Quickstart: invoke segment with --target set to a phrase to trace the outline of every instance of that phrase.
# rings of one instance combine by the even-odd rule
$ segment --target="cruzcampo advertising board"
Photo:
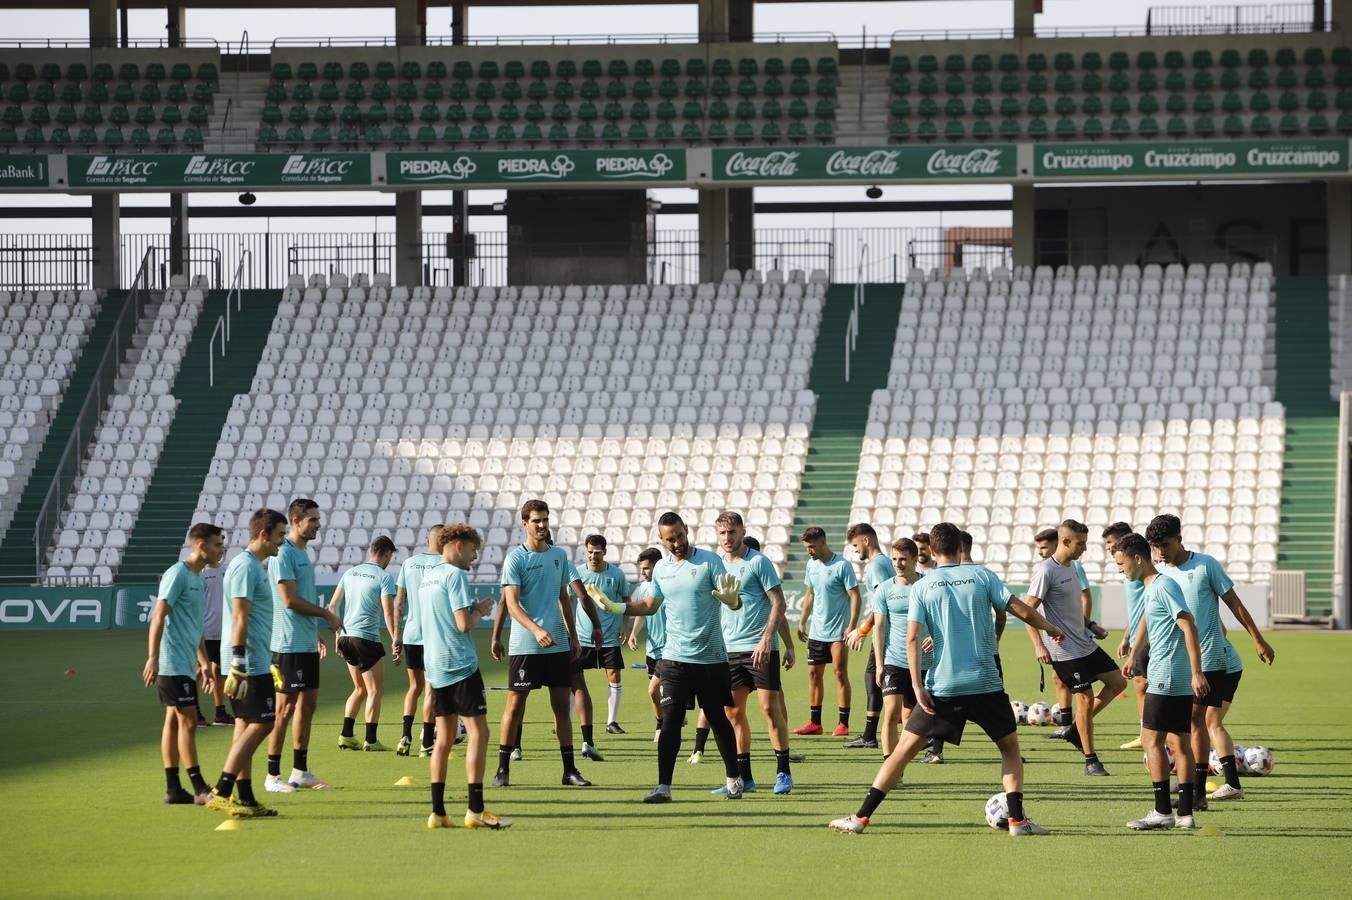
[[[370,155],[364,153],[346,154],[320,153],[182,154],[94,155],[72,154],[68,156],[68,183],[73,188],[133,188],[202,189],[361,187],[371,187]]]
[[[386,153],[386,180],[389,185],[495,185],[499,186],[567,184],[660,185],[680,184],[687,180],[685,150],[596,150],[496,152]]]
[[[1034,175],[1039,178],[1066,177],[1081,181],[1107,177],[1149,178],[1156,176],[1231,177],[1309,174],[1313,176],[1346,173],[1349,169],[1349,143],[1341,139],[1307,139],[1303,140],[1065,144],[1039,144],[1034,147]]]
[[[837,147],[717,149],[713,151],[712,180],[716,182],[747,182],[760,184],[781,182],[866,183],[897,181],[996,181],[1012,178],[1016,173],[1016,147],[1012,145],[990,145],[970,146],[879,147]]]

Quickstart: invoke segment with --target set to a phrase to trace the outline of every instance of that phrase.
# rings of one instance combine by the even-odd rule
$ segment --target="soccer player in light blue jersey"
[[[866,717],[864,733],[858,738],[844,743],[844,747],[852,749],[878,749],[877,734],[879,719],[883,706],[883,697],[878,676],[882,666],[872,646],[865,648],[864,643],[868,634],[874,626],[874,597],[881,587],[896,577],[896,572],[888,555],[881,548],[875,529],[867,523],[858,523],[850,526],[846,537],[864,564],[863,620],[859,628],[847,635],[847,642],[852,650],[865,649],[867,654],[864,683],[866,694]]]
[[[1142,583],[1123,579],[1127,624],[1116,650],[1117,659],[1128,660],[1131,653],[1131,643],[1143,612],[1143,587]],[[1115,522],[1106,527],[1101,535],[1106,553],[1112,559],[1117,542],[1128,534],[1133,533],[1132,527],[1127,522]],[[1147,683],[1145,676],[1141,673],[1132,678],[1138,713],[1138,722],[1142,715]],[[1142,749],[1142,744],[1139,735],[1120,745],[1120,749]]]
[[[253,794],[251,774],[254,751],[271,735],[275,719],[275,689],[271,672],[272,589],[264,562],[275,556],[287,535],[287,519],[282,513],[265,507],[254,512],[248,524],[250,539],[246,551],[233,559],[224,574],[222,615],[232,652],[223,690],[233,703],[235,721],[232,740],[221,775],[206,807],[234,817],[275,816],[276,810],[260,806]]]
[[[1151,549],[1145,538],[1131,533],[1117,540],[1113,555],[1125,579],[1143,584],[1142,613],[1132,643],[1132,655],[1123,672],[1130,678],[1144,672],[1149,683],[1142,719],[1142,741],[1153,784],[1155,807],[1147,816],[1127,823],[1129,829],[1194,828],[1193,812],[1195,797],[1200,796],[1205,782],[1205,760],[1199,769],[1193,765],[1191,738],[1193,697],[1206,697],[1211,687],[1202,669],[1203,659],[1194,617],[1187,607],[1183,592],[1174,579],[1158,570],[1151,560]],[[1180,781],[1178,816],[1173,815],[1170,802],[1170,763],[1166,750],[1166,739],[1174,754],[1174,765]]]
[[[327,654],[328,644],[318,633],[319,622],[324,620],[335,633],[342,632],[342,621],[320,601],[311,560],[306,548],[318,535],[322,519],[318,504],[310,498],[297,498],[288,506],[289,528],[286,542],[269,562],[269,575],[274,594],[272,643],[274,680],[277,690],[276,722],[268,746],[268,774],[264,790],[288,794],[298,788],[329,789],[333,786],[317,778],[308,768],[308,747],[314,714],[317,708],[321,659]],[[295,723],[293,734],[293,770],[284,782],[280,775],[280,760],[288,726],[294,713]]]
[[[204,804],[208,801],[210,788],[200,774],[195,738],[198,719],[197,679],[200,675],[204,692],[214,690],[214,677],[203,639],[205,595],[201,573],[206,567],[219,565],[225,550],[222,528],[205,522],[192,525],[188,535],[190,551],[186,560],[175,564],[163,574],[150,620],[148,656],[142,672],[145,686],[155,686],[165,711],[161,740],[161,751],[166,777],[165,804]],[[182,788],[179,775],[180,761],[185,765],[194,790],[191,794]]]
[[[396,755],[407,756],[411,753],[412,727],[421,696],[422,700],[422,728],[420,756],[430,756],[434,742],[434,718],[431,714],[430,695],[425,692],[425,684],[419,590],[425,573],[442,564],[442,524],[434,524],[428,530],[426,550],[411,557],[401,565],[396,585],[396,625],[399,631],[393,635],[393,656],[396,666],[402,662],[406,665],[409,686],[403,701],[401,738],[396,748]]]
[[[584,677],[588,669],[604,668],[607,679],[607,734],[623,734],[624,730],[618,723],[619,706],[622,693],[621,677],[624,663],[620,647],[625,618],[596,610],[603,632],[602,645],[596,645],[585,629],[579,634],[579,652],[573,660],[572,690],[583,741],[581,756],[599,762],[605,761],[595,746],[592,699]],[[609,599],[620,602],[629,598],[631,590],[622,570],[606,561],[607,542],[602,534],[589,534],[584,541],[587,566],[578,576],[585,589],[594,586],[603,592]],[[586,617],[586,610],[579,608],[574,611],[574,622]]]
[[[1023,802],[1023,769],[1016,724],[996,659],[995,610],[1004,610],[1056,638],[1061,636],[1059,629],[1017,598],[1010,597],[994,576],[982,576],[977,565],[959,563],[961,543],[957,526],[944,522],[929,531],[930,547],[939,565],[912,589],[908,611],[907,660],[923,659],[922,636],[927,628],[933,642],[934,663],[922,679],[919,666],[909,667],[917,705],[896,748],[884,762],[857,813],[828,823],[833,830],[859,834],[868,826],[871,817],[930,735],[959,744],[968,720],[979,725],[1000,750],[1011,837],[1049,833],[1026,817]]]
[[[856,628],[861,610],[861,598],[853,565],[828,547],[825,530],[813,526],[803,530],[801,541],[809,558],[804,576],[805,592],[797,631],[799,639],[807,642],[810,721],[793,732],[800,735],[822,735],[821,714],[824,696],[823,677],[825,665],[831,663],[836,680],[839,720],[831,736],[846,737],[849,733],[848,723],[851,699],[851,686],[848,680],[848,646],[845,637]]]
[[[467,573],[477,556],[483,540],[476,529],[464,523],[449,523],[442,528],[442,564],[426,573],[421,587],[420,605],[427,679],[437,722],[436,741],[429,765],[433,809],[427,821],[428,828],[446,828],[455,825],[445,811],[445,786],[448,760],[457,730],[457,720],[465,720],[468,739],[465,767],[468,796],[467,809],[463,821],[467,828],[509,829],[513,821],[486,810],[484,803],[483,781],[489,732],[486,717],[486,692],[472,635],[477,622],[492,610],[493,598],[473,601]]]
[[[662,712],[660,704],[660,676],[659,665],[665,640],[665,611],[660,607],[652,615],[632,618],[632,625],[627,638],[627,646],[632,650],[638,650],[638,637],[641,629],[645,630],[645,661],[649,678],[648,693],[653,709],[656,723],[653,742],[658,744],[662,720]],[[639,554],[637,562],[639,581],[631,596],[634,601],[646,600],[651,589],[652,574],[656,565],[661,559],[661,552],[655,548],[647,548]]]
[[[1276,656],[1236,592],[1232,582],[1219,562],[1210,555],[1188,551],[1182,543],[1180,519],[1168,514],[1153,518],[1145,534],[1161,571],[1179,584],[1196,623],[1201,647],[1203,671],[1211,688],[1205,696],[1195,696],[1192,714],[1192,749],[1199,776],[1196,783],[1205,784],[1211,745],[1208,717],[1211,709],[1220,710],[1226,700],[1233,701],[1239,679],[1229,674],[1226,648],[1228,641],[1221,624],[1219,605],[1223,602],[1252,638],[1260,661],[1271,664]],[[1196,809],[1207,809],[1207,795],[1198,792]],[[1220,739],[1231,748],[1230,765],[1234,765],[1232,741],[1226,731]],[[1223,723],[1219,723],[1218,734],[1225,731]]]
[[[342,614],[345,633],[338,641],[336,649],[347,664],[354,688],[345,703],[344,716],[338,746],[340,750],[361,750],[369,752],[382,752],[390,749],[378,741],[378,724],[383,693],[385,648],[380,639],[382,623],[392,636],[398,632],[395,623],[395,582],[387,570],[396,548],[390,537],[380,535],[368,547],[368,560],[344,573],[329,602],[329,610]],[[356,713],[365,705],[365,739],[360,745],[354,735]]]
[[[879,586],[873,596],[873,653],[883,661],[876,674],[876,682],[883,696],[881,747],[885,758],[896,748],[898,725],[904,726],[916,704],[906,651],[906,640],[911,592],[921,576],[916,570],[917,546],[910,538],[900,538],[890,546],[890,557],[896,576]],[[932,644],[926,632],[922,637],[922,650],[925,655],[918,664],[923,674],[932,663]]]

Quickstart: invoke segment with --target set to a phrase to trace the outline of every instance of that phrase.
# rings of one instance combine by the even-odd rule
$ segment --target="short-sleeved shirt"
[[[570,574],[576,572],[562,548],[551,546],[540,552],[533,552],[521,544],[510,551],[503,563],[501,585],[520,587],[520,603],[526,614],[552,636],[555,645],[542,649],[530,631],[512,620],[508,651],[512,655],[532,655],[570,652],[569,632],[560,607],[560,592],[571,580]]]
[[[319,601],[315,580],[313,564],[306,550],[296,546],[288,539],[282,544],[277,555],[269,560],[268,570],[274,598],[272,652],[283,653],[317,652],[319,617],[307,616],[287,609],[277,584],[282,581],[292,581],[300,599],[318,605]]]
[[[826,561],[808,560],[803,581],[807,587],[813,591],[813,606],[808,632],[809,639],[824,642],[834,642],[843,640],[849,626],[850,604],[849,590],[858,587],[858,581],[852,564],[838,553]]]
[[[666,633],[665,626],[666,607],[659,606],[653,614],[641,617],[645,628],[645,647],[646,655],[656,660],[662,659]],[[651,582],[642,582],[634,590],[631,599],[635,601],[646,600],[651,594]]]
[[[1041,600],[1043,615],[1065,635],[1059,644],[1043,633],[1041,638],[1054,663],[1084,658],[1092,653],[1098,648],[1086,626],[1081,599],[1080,580],[1073,566],[1060,564],[1054,556],[1039,562],[1034,568],[1027,595]]]
[[[662,658],[669,661],[702,664],[726,662],[727,656],[720,620],[720,612],[724,607],[712,594],[717,577],[726,573],[723,562],[715,553],[694,547],[687,559],[664,558],[656,564],[651,584],[652,596],[661,602],[666,611],[666,629]]]
[[[1201,649],[1203,671],[1210,672],[1226,669],[1225,646],[1228,642],[1222,629],[1219,608],[1221,595],[1233,588],[1233,583],[1217,560],[1207,554],[1192,552],[1184,563],[1177,567],[1161,564],[1158,569],[1177,582],[1182,589],[1188,608],[1195,620]]]
[[[907,637],[911,596],[921,581],[909,585],[894,578],[874,591],[875,612],[887,621],[888,630],[884,647],[884,665],[908,668]],[[933,654],[922,652],[921,669],[928,670],[933,664]],[[922,641],[929,634],[923,629],[921,635]]]
[[[1227,638],[1225,644],[1226,672],[1229,674],[1235,674],[1243,671],[1243,664],[1242,659],[1234,646]]]
[[[395,595],[396,587],[394,578],[384,569],[372,562],[365,562],[348,570],[340,579],[339,586],[343,592],[343,624],[345,633],[370,641],[379,641],[383,618],[382,597]]]
[[[456,622],[455,610],[468,609],[474,604],[466,571],[450,564],[444,563],[424,573],[420,589],[422,594],[420,608],[425,671],[428,684],[435,688],[447,687],[470,677],[478,668],[477,651],[471,634],[460,632]]]
[[[1134,641],[1144,610],[1144,586],[1141,582],[1124,579],[1123,584],[1128,622],[1127,634],[1129,642]]]
[[[1191,680],[1191,665],[1182,631],[1177,627],[1177,617],[1183,613],[1189,613],[1184,594],[1177,582],[1169,575],[1160,573],[1143,589],[1143,601],[1149,641],[1149,661],[1147,669],[1148,693],[1169,696],[1191,696],[1193,692]]]
[[[997,658],[998,649],[995,636],[995,614],[1006,609],[1009,601],[1003,585],[992,573],[981,575],[981,567],[971,564],[951,564],[936,567],[912,588],[908,621],[918,622],[928,630],[934,644],[934,662],[926,676],[927,689],[936,696],[951,697],[998,692],[1004,689]]]
[[[252,552],[247,551],[235,557],[226,569],[224,581],[222,613],[224,620],[232,622],[235,599],[244,599],[250,604],[245,648],[247,674],[253,676],[269,674],[271,662],[271,641],[274,619],[273,610],[274,600],[268,572]]]
[[[420,586],[427,572],[443,564],[441,555],[428,551],[424,551],[411,557],[402,564],[395,587],[402,587],[405,592],[405,599],[401,613],[401,644],[408,644],[416,646],[422,644],[422,618],[420,612]]]
[[[602,572],[595,572],[588,566],[579,574],[584,587],[596,584],[613,602],[623,603],[631,596],[631,590],[622,570],[608,562]],[[624,613],[612,614],[596,607],[603,634],[603,648],[620,647],[620,633],[624,618]],[[584,647],[595,647],[591,628],[577,627],[579,644]],[[577,626],[588,619],[580,600],[575,602],[574,620]]]
[[[879,553],[866,563],[864,570],[864,579],[865,595],[863,599],[864,610],[876,611],[877,607],[874,601],[880,587],[895,579],[897,574],[889,558],[884,553]]]
[[[195,573],[183,562],[178,562],[164,573],[159,584],[158,598],[169,606],[159,648],[158,661],[159,674],[163,676],[184,676],[195,677],[197,670],[197,650],[202,640],[205,599],[203,583],[200,574]]]
[[[781,580],[769,558],[759,551],[745,547],[742,556],[736,559],[722,557],[725,569],[739,580],[742,605],[738,610],[724,610],[722,614],[722,630],[727,652],[753,652],[759,645],[769,621],[772,607],[769,592],[781,586]],[[778,635],[772,635],[771,651],[779,650]]]
[[[223,590],[224,570],[220,567],[212,567],[203,570],[201,574],[204,587],[204,640],[217,641],[221,639],[222,631]]]

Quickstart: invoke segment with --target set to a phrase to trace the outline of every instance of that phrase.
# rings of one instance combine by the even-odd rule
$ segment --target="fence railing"
[[[28,234],[0,235],[0,287],[9,286],[31,289],[50,289],[57,290],[88,286],[92,282],[93,252],[88,238],[79,236]]]
[[[227,353],[227,346],[231,336],[231,317],[232,307],[237,312],[241,306],[242,277],[251,254],[246,248],[241,255],[225,299],[225,312],[218,319],[209,340],[208,351],[209,375],[209,386],[214,388],[215,349],[217,334],[220,333],[220,355],[223,361]]]
[[[1156,36],[1185,36],[1219,34],[1257,34],[1314,32],[1329,30],[1333,24],[1324,2],[1311,3],[1307,1],[1264,4],[1229,4],[1152,7],[1147,11],[1146,34]]]

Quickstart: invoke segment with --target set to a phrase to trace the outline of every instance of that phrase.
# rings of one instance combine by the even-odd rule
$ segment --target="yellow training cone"
[[[418,782],[412,776],[404,776],[395,782],[395,786],[417,786]]]
[[[1218,784],[1213,781],[1207,781],[1205,786],[1207,793],[1213,793],[1218,790]]]
[[[1202,836],[1213,837],[1217,837],[1222,835],[1222,832],[1216,826],[1208,824],[1208,825],[1203,826],[1200,832]]]
[[[237,819],[231,818],[220,823],[214,830],[220,832],[228,832],[241,830],[241,824]]]

